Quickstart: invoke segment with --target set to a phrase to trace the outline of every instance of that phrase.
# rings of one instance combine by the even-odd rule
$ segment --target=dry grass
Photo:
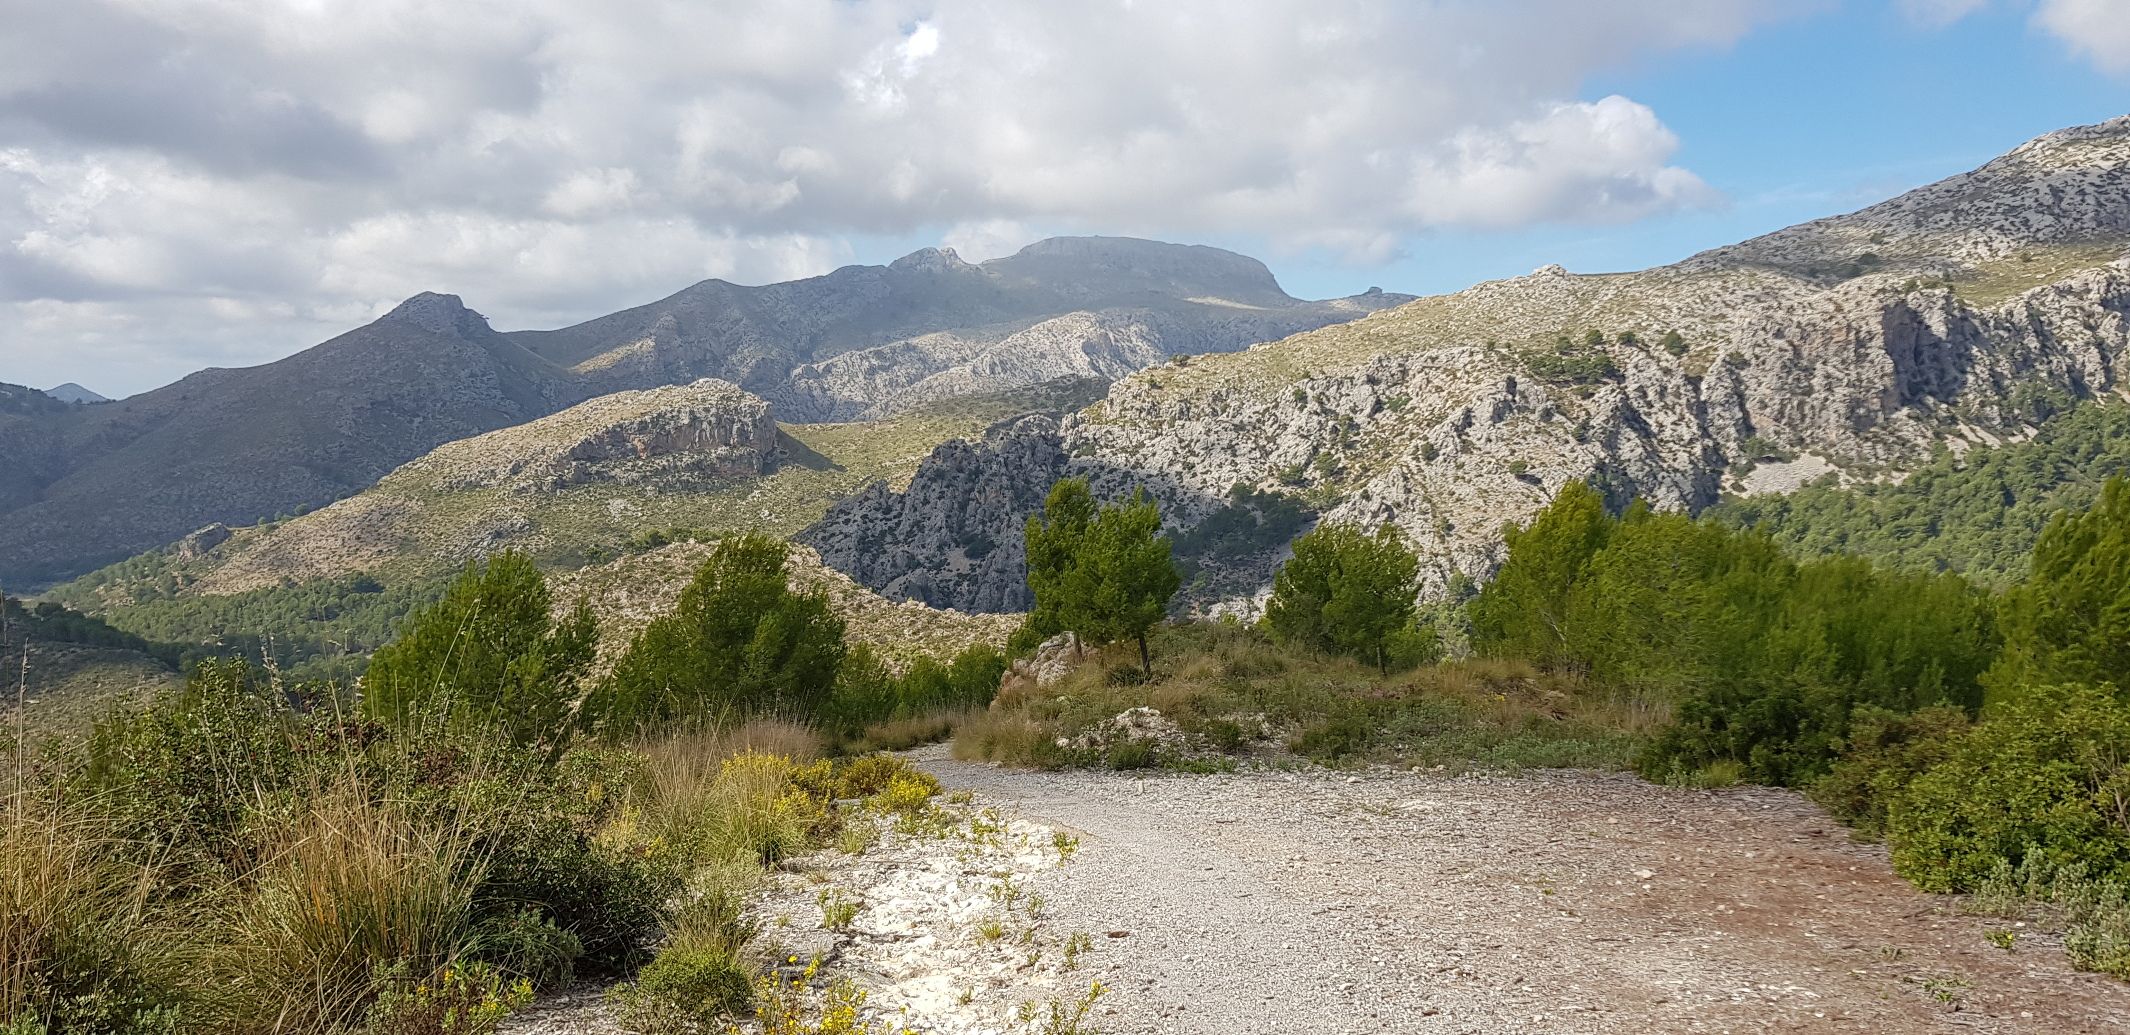
[[[1141,684],[1127,677],[1135,659],[1121,647],[1090,652],[1086,661],[1048,689],[1002,698],[993,710],[966,721],[956,733],[955,756],[1037,768],[1116,761],[1114,757],[1058,747],[1058,738],[1073,738],[1132,707],[1150,706],[1183,728],[1187,744],[1161,746],[1145,762],[1191,769],[1226,753],[1264,753],[1278,747],[1325,762],[1376,760],[1466,768],[1627,767],[1648,737],[1669,722],[1668,702],[1589,685],[1575,674],[1542,671],[1522,662],[1486,659],[1445,662],[1386,677],[1364,664],[1283,648],[1244,628],[1202,624],[1163,629],[1158,639],[1155,680]]]
[[[458,958],[472,936],[472,897],[480,862],[471,856],[471,836],[458,824],[427,825],[358,791],[335,788],[320,795],[309,813],[288,829],[260,875],[256,893],[235,911],[232,951],[217,954],[234,1030],[266,1032],[330,1032],[354,1030],[376,992],[380,971],[397,965],[410,980],[425,980]]]
[[[18,787],[10,790],[0,820],[0,1021],[47,1014],[56,999],[93,994],[106,982],[145,979],[157,985],[168,979],[174,945],[149,922],[155,871],[120,861],[120,844],[110,839],[107,825],[91,811],[54,805]]]
[[[850,753],[857,754],[875,751],[900,751],[926,744],[941,742],[952,738],[959,728],[983,715],[981,707],[934,712],[908,718],[885,721],[869,726],[849,748]]]

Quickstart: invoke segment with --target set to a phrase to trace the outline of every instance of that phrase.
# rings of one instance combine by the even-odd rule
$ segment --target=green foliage
[[[1541,664],[1557,664],[1567,659],[1563,635],[1569,591],[1604,544],[1613,526],[1599,493],[1583,482],[1565,484],[1552,503],[1526,527],[1505,529],[1509,558],[1470,606],[1476,648],[1490,656],[1519,657]]]
[[[1563,334],[1550,349],[1533,349],[1524,352],[1518,357],[1539,381],[1558,386],[1585,388],[1620,377],[1620,371],[1604,348],[1605,342],[1601,332],[1593,330],[1579,344]]]
[[[823,592],[793,593],[787,582],[788,547],[780,540],[749,534],[724,539],[679,598],[673,611],[652,621],[637,637],[586,706],[587,719],[611,733],[626,733],[689,718],[778,712],[812,717],[828,702],[845,656],[842,620],[834,615]]]
[[[988,705],[1008,664],[1004,654],[986,644],[972,644],[945,665],[930,657],[920,657],[900,674],[893,673],[868,644],[854,644],[844,657],[833,695],[822,717],[845,732],[854,733],[872,724],[913,718],[945,710]]]
[[[96,612],[112,627],[158,646],[149,652],[186,670],[202,659],[228,656],[270,660],[295,678],[352,678],[361,674],[368,654],[393,638],[403,617],[438,600],[451,581],[445,578],[388,585],[364,574],[220,595],[178,595],[183,589],[163,554],[150,552],[53,590],[52,598],[82,612]],[[106,608],[104,594],[117,587],[132,587],[131,597]]]
[[[1045,637],[1068,629],[1099,643],[1133,639],[1139,643],[1143,670],[1151,671],[1146,633],[1165,616],[1168,602],[1182,582],[1172,558],[1172,542],[1159,535],[1161,519],[1157,504],[1141,490],[1126,502],[1095,508],[1089,487],[1083,479],[1067,479],[1054,486],[1042,517],[1031,517],[1026,529],[1029,586],[1036,600],[1026,627],[1032,635]]]
[[[1863,704],[1904,712],[1941,702],[1971,709],[1979,704],[1978,678],[1994,657],[1997,643],[1988,599],[1956,577],[1890,573],[1853,558],[1794,564],[1766,538],[1635,506],[1620,520],[1606,516],[1594,491],[1572,485],[1525,529],[1511,531],[1505,566],[1471,606],[1475,647],[1488,655],[1526,658],[1678,702],[1675,725],[1654,742],[1642,768],[1657,776],[1735,761],[1754,779],[1775,783],[1807,782],[1824,772],[1847,735],[1850,713]]]
[[[1843,553],[1868,557],[1902,571],[1959,572],[1986,584],[2006,586],[2025,573],[2027,557],[2056,512],[2090,507],[2108,478],[2130,472],[2130,405],[2088,403],[2047,420],[2031,440],[1994,447],[1975,447],[1958,456],[1945,451],[1898,483],[1874,482],[1845,487],[1830,479],[1787,494],[1726,499],[1703,514],[1722,524],[1764,531],[1794,553],[1807,557]]]
[[[1664,351],[1675,357],[1682,357],[1688,352],[1689,348],[1684,338],[1676,329],[1669,330],[1660,338],[1659,345]]]
[[[2001,616],[2005,634],[2005,653],[1987,679],[1994,701],[2016,696],[2026,684],[2060,682],[2130,684],[2130,481],[2110,477],[2093,508],[2083,513],[2060,513],[2043,533],[2033,552],[2029,579],[2005,593]]]
[[[1048,494],[1042,515],[1030,517],[1024,529],[1028,583],[1035,598],[1023,629],[1029,647],[1070,628],[1065,581],[1085,551],[1085,542],[1097,514],[1097,506],[1086,479],[1059,480]]]
[[[80,613],[55,601],[46,600],[30,606],[13,597],[0,597],[0,648],[21,643],[26,639],[49,643],[66,643],[133,650],[174,665],[182,659],[184,652],[174,645],[157,643],[113,626],[101,618]]]
[[[1827,775],[1811,785],[1808,794],[1834,816],[1870,839],[1884,836],[1891,807],[1918,776],[1947,757],[1958,737],[1970,727],[1969,715],[1961,708],[1933,706],[1907,714],[1867,705],[1854,711],[1840,758],[1832,765]]]
[[[1388,674],[1395,649],[1408,656],[1426,653],[1423,644],[1428,637],[1414,627],[1419,561],[1389,527],[1370,537],[1352,526],[1325,524],[1293,541],[1293,556],[1278,570],[1263,621],[1275,639],[1328,653],[1344,654],[1375,665]]]
[[[1890,811],[1889,841],[1896,870],[1927,891],[1974,889],[2004,863],[2056,871],[2075,866],[2093,878],[2120,883],[2130,879],[2130,820],[2121,808],[2130,790],[2130,710],[2109,687],[2037,686],[2000,708],[1952,745],[1945,760],[1915,780]]]
[[[566,739],[573,707],[596,648],[596,627],[589,609],[581,602],[566,620],[551,620],[551,598],[541,572],[522,554],[507,552],[469,565],[437,604],[409,616],[401,636],[375,653],[363,682],[365,708],[373,715],[401,724],[426,711],[460,712],[476,723],[501,725],[518,743],[560,746]]]

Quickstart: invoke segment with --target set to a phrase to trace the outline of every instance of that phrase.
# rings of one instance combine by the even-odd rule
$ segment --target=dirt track
[[[950,788],[970,790],[1015,816],[1078,833],[1083,843],[1073,862],[1035,878],[1053,926],[1095,933],[1091,972],[1113,987],[1097,1023],[1107,1033],[1535,1032],[2130,1032],[2130,985],[2071,970],[2054,940],[2023,928],[2012,952],[1987,939],[2009,922],[1960,915],[1895,878],[1879,848],[1850,844],[1845,831],[1799,795],[1775,790],[1678,791],[1613,774],[1553,773],[1507,778],[1268,772],[1206,777],[1017,772],[953,762],[935,748],[920,757]]]

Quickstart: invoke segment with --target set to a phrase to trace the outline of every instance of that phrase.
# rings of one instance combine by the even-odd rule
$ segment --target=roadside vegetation
[[[745,536],[722,543],[679,609],[643,634],[613,676],[594,678],[592,625],[582,608],[554,617],[545,579],[526,557],[506,553],[468,567],[436,603],[407,617],[400,637],[380,650],[361,692],[332,680],[300,680],[236,659],[201,663],[183,688],[110,714],[63,741],[12,744],[0,817],[0,1031],[8,1035],[174,1035],[181,1032],[485,1035],[540,991],[586,977],[628,977],[614,1003],[636,1031],[686,1033],[772,1004],[786,1032],[838,1031],[837,1003],[758,982],[767,964],[742,907],[764,868],[790,856],[866,839],[867,815],[916,816],[938,785],[890,755],[822,754],[875,721],[961,704],[996,684],[1003,659],[975,652],[896,673],[841,644],[841,629],[814,597],[785,587],[782,544]],[[685,673],[704,661],[741,664],[728,679],[667,686],[646,673]]]
[[[703,1031],[751,1015],[803,1033],[854,1021],[848,985],[813,994],[772,979],[745,907],[765,867],[832,845],[864,850],[867,812],[917,825],[938,785],[895,758],[866,752],[952,737],[956,755],[1026,766],[1218,772],[1244,764],[1389,764],[1440,771],[1561,767],[1628,769],[1681,788],[1754,782],[1802,788],[1863,836],[1886,839],[1897,871],[1927,891],[1965,893],[1967,908],[2058,927],[2076,965],[2130,978],[2130,702],[2116,689],[2130,684],[2130,484],[2114,480],[2040,531],[2023,577],[2002,590],[1853,557],[1796,559],[1770,534],[1633,507],[1614,515],[1588,486],[1572,485],[1508,540],[1507,561],[1488,585],[1444,606],[1415,607],[1419,561],[1392,533],[1324,524],[1298,539],[1258,623],[1164,621],[1180,579],[1156,503],[1144,496],[1099,505],[1086,483],[1065,480],[1026,529],[1034,607],[1008,655],[984,646],[895,666],[846,634],[819,590],[794,590],[787,547],[755,534],[720,539],[677,601],[603,670],[589,613],[557,604],[532,560],[506,552],[476,563],[399,622],[359,685],[223,658],[198,664],[184,688],[111,713],[73,738],[12,745],[0,827],[0,1034],[165,1035],[181,1032],[485,1035],[538,992],[586,976],[613,976],[624,1022],[645,1033]],[[126,636],[51,608],[8,613],[93,639]],[[848,914],[824,892],[823,917]]]
[[[2115,478],[2085,508],[2057,513],[2038,535],[2023,578],[1999,593],[1954,574],[1892,569],[1855,556],[1795,560],[1772,535],[1634,506],[1615,516],[1591,487],[1573,483],[1527,525],[1508,530],[1508,558],[1493,580],[1461,604],[1423,617],[1411,606],[1415,560],[1392,535],[1325,525],[1298,540],[1259,621],[1160,626],[1141,645],[1124,625],[1046,619],[1139,601],[1118,581],[1039,582],[1023,650],[1057,629],[1101,629],[1084,648],[1051,641],[1024,678],[1010,677],[990,711],[960,726],[956,754],[1020,765],[1223,771],[1242,759],[1388,762],[1438,768],[1575,766],[1629,768],[1672,786],[1710,788],[1745,782],[1802,788],[1863,837],[1887,839],[1897,871],[1927,891],[1974,893],[1996,910],[2058,920],[2076,964],[2130,979],[2130,698],[2130,541],[2130,484]],[[1470,654],[1445,661],[1437,623],[1454,625]],[[1093,527],[1079,493],[1063,487],[1051,500]],[[1058,509],[1030,526],[1031,558],[1039,538],[1061,527]],[[1141,570],[1128,586],[1165,585]]]

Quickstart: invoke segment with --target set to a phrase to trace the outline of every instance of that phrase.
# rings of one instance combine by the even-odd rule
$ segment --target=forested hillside
[[[2130,472],[2130,405],[2094,401],[2043,420],[2030,440],[1975,446],[1959,454],[1946,450],[1901,480],[1844,484],[1832,477],[1790,493],[1727,498],[1704,513],[1718,523],[1761,531],[1802,556],[1845,553],[1868,557],[1900,570],[1961,573],[1987,585],[2004,586],[2021,576],[2027,555],[2054,513],[2089,507],[2108,478]]]

